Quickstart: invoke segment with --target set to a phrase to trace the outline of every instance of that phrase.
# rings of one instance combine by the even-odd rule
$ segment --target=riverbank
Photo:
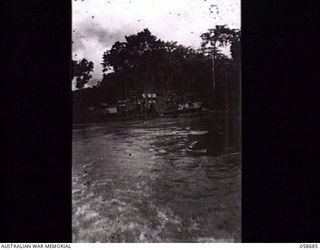
[[[94,116],[86,114],[80,115],[73,115],[73,124],[99,123],[117,122],[126,121],[140,121],[153,120],[159,118],[179,118],[208,117],[221,118],[226,116],[226,112],[208,110],[204,111],[199,110],[195,111],[192,110],[188,111],[182,111],[177,110],[165,112],[161,114],[143,115],[136,115],[120,116],[112,115],[114,116],[106,115]],[[239,115],[229,114],[229,117],[239,117]]]

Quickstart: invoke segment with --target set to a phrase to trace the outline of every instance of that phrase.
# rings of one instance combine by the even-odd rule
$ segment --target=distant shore
[[[98,117],[84,117],[81,119],[73,119],[73,124],[80,124],[101,123],[106,123],[119,122],[124,121],[122,122],[133,121],[148,121],[157,119],[161,118],[162,119],[170,118],[171,119],[192,118],[196,117],[200,118],[203,117],[220,118],[224,118],[226,114],[224,113],[226,112],[216,111],[203,111],[199,112],[180,112],[182,113],[175,112],[164,114],[148,116],[142,116],[144,115],[136,116],[119,116],[107,117],[109,116],[102,117],[104,116]],[[238,114],[230,114],[227,116],[232,117],[236,117],[241,115]]]

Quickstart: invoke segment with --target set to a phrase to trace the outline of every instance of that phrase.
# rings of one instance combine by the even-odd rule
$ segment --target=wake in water
[[[111,124],[74,129],[73,146],[73,242],[240,242],[240,153],[236,151],[226,155],[222,154],[222,146],[218,147],[211,141],[222,142],[220,124],[188,119],[183,121],[167,120],[161,122],[146,124],[135,123],[125,124]]]

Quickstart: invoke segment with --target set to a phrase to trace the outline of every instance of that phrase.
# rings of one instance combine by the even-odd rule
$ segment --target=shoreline
[[[83,121],[75,120],[73,118],[72,124],[75,125],[79,124],[80,125],[98,123],[96,124],[107,123],[125,122],[136,121],[150,121],[160,119],[174,119],[195,118],[214,118],[218,119],[220,118],[224,118],[226,114],[225,112],[206,111],[203,111],[199,112],[184,112],[177,115],[161,115],[145,117],[138,116],[124,117],[104,117],[83,119]],[[230,114],[229,112],[228,116],[229,118],[236,117],[241,117],[241,114]]]

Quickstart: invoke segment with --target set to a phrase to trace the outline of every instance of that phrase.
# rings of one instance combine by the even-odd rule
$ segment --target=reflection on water
[[[73,242],[236,242],[240,241],[240,154],[237,147],[231,148],[228,155],[223,154],[224,132],[222,120],[210,118],[188,118],[184,119],[158,119],[147,121],[124,122],[103,124],[75,125],[73,131]]]

